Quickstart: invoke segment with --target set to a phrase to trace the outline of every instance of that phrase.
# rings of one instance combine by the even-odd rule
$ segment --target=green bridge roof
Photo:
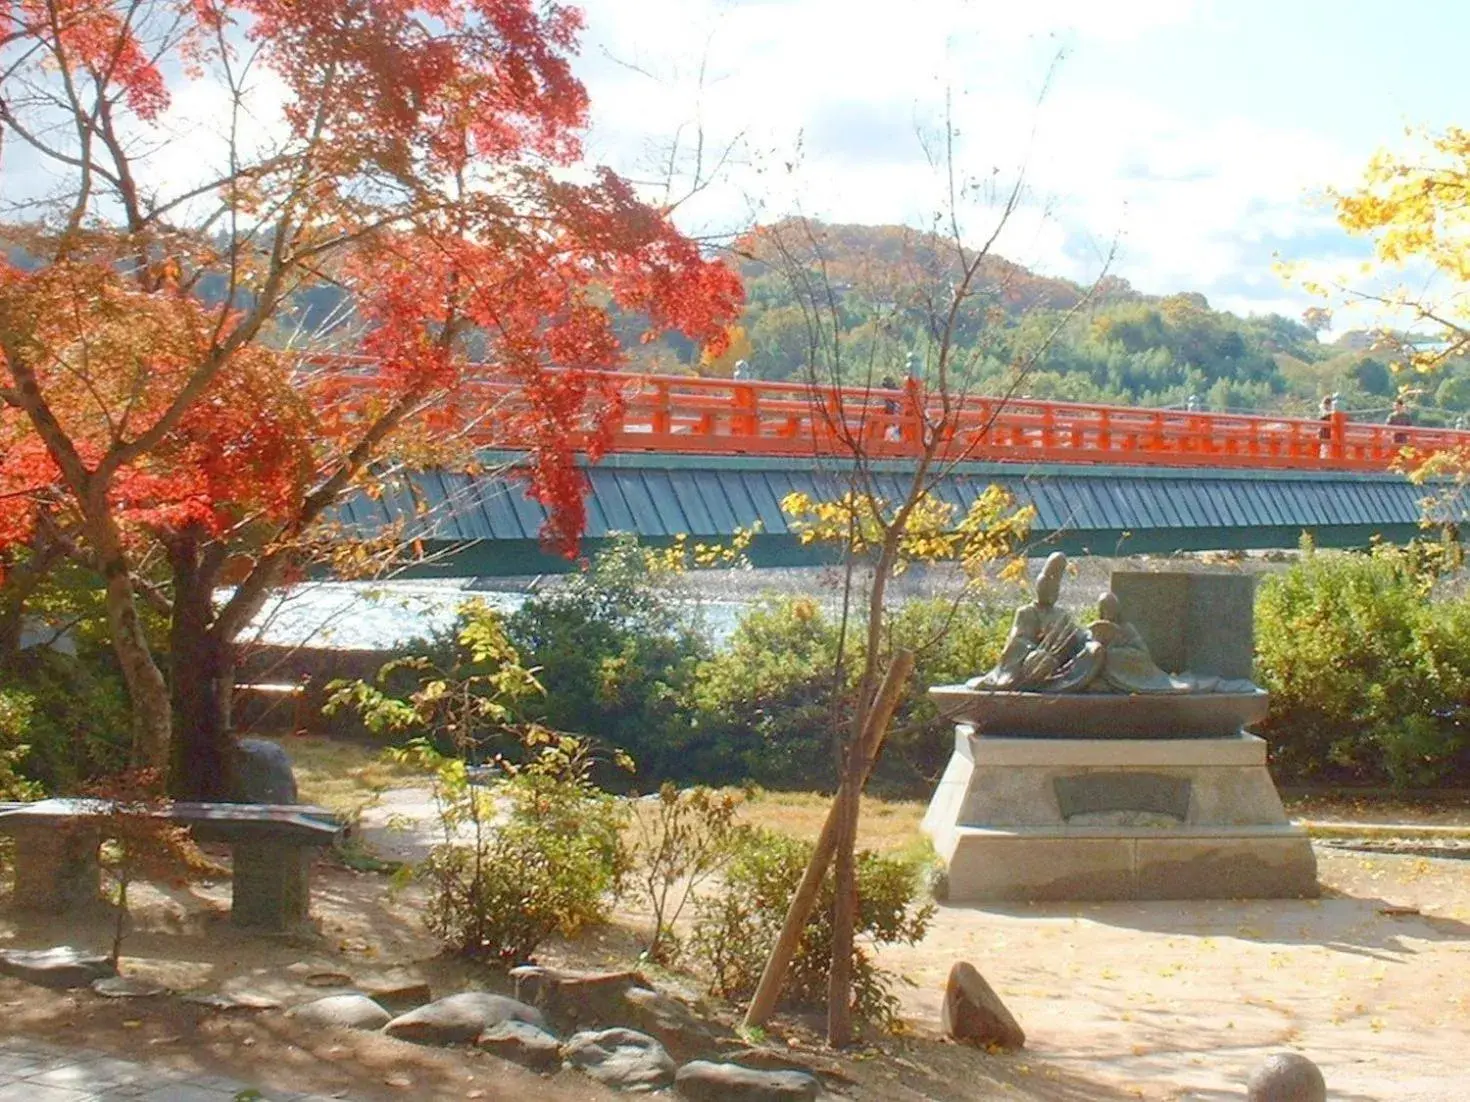
[[[1377,537],[1402,543],[1419,531],[1429,490],[1395,474],[974,463],[961,465],[937,487],[937,493],[962,511],[989,485],[998,484],[1038,512],[1032,536],[1047,545],[1078,553],[1109,554],[1294,547],[1306,531],[1322,546],[1361,546]],[[820,500],[836,498],[846,485],[838,462],[760,457],[618,454],[588,467],[587,538],[593,548],[613,532],[633,532],[651,544],[665,543],[680,535],[710,543],[760,522],[749,555],[758,566],[820,561],[830,551],[800,545],[787,526],[779,501],[796,490]],[[473,476],[448,470],[412,473],[409,489],[349,500],[340,519],[359,534],[372,534],[394,519],[408,517],[408,534],[445,555],[421,572],[453,576],[531,573],[567,567],[565,561],[543,554],[536,541],[545,513],[510,470],[514,456],[485,456],[488,473]],[[874,463],[879,490],[896,499],[905,491],[903,463]],[[1463,490],[1447,505],[1446,518],[1459,521],[1467,514]]]

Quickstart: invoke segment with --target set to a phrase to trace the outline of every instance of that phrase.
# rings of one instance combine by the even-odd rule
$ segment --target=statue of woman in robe
[[[1078,628],[1067,612],[1056,605],[1066,565],[1066,555],[1058,552],[1049,556],[1036,580],[1035,599],[1017,610],[1001,657],[991,671],[966,683],[969,689],[1051,692],[1078,692],[1096,676],[1101,664],[1101,647]]]

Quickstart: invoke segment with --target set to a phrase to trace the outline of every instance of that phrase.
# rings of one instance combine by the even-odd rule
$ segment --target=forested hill
[[[1025,381],[1023,392],[1033,397],[1182,407],[1192,394],[1205,409],[1312,413],[1324,393],[1339,393],[1342,408],[1371,417],[1383,414],[1404,381],[1393,376],[1389,351],[1379,351],[1369,334],[1351,333],[1329,345],[1300,321],[1278,315],[1239,316],[1212,308],[1201,294],[1141,295],[1122,278],[1110,275],[1045,350],[1038,367]],[[822,225],[812,230],[820,242],[824,286],[832,286],[840,306],[843,349],[856,372],[871,362],[900,377],[908,350],[924,351],[923,313],[901,305],[906,286],[937,284],[954,265],[952,245],[894,226]],[[972,316],[961,327],[962,340],[977,354],[981,386],[1000,389],[1017,357],[1043,345],[1087,289],[1067,280],[1041,276],[997,257],[986,262]],[[648,348],[645,355],[666,368],[727,374],[736,358],[745,358],[758,378],[783,379],[799,376],[810,350],[807,321],[770,249],[750,248],[739,261],[748,302],[731,352],[713,364],[688,365],[689,350],[668,346]],[[1415,398],[1419,422],[1447,423],[1470,408],[1470,364],[1418,385]]]

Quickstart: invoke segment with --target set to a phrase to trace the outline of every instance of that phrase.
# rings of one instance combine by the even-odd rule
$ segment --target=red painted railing
[[[1419,457],[1470,446],[1470,432],[1354,422],[1340,412],[1329,420],[1204,412],[971,396],[951,411],[947,456],[984,461],[1116,464],[1186,467],[1382,471],[1398,463],[1406,447]],[[624,412],[612,432],[611,451],[808,457],[848,455],[855,439],[871,457],[903,458],[918,454],[921,442],[920,408],[938,409],[938,399],[913,382],[898,390],[813,388],[800,384],[606,372],[602,377],[620,394]],[[484,378],[470,385],[505,408],[517,402],[513,383]],[[492,414],[474,437],[482,446],[515,447],[520,441],[506,437]],[[356,363],[335,377],[346,389],[371,388],[372,371]],[[574,439],[586,436],[586,426],[567,426]]]

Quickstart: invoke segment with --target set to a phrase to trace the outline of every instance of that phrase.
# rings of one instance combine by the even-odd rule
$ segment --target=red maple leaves
[[[673,328],[718,347],[743,296],[738,279],[605,168],[575,182],[589,100],[570,67],[583,19],[574,7],[529,0],[20,0],[0,13],[6,80],[53,88],[75,118],[38,117],[29,129],[18,112],[32,99],[0,97],[0,123],[38,147],[56,176],[59,216],[30,229],[38,267],[0,269],[0,447],[0,548],[26,539],[41,512],[106,510],[135,541],[182,528],[271,547],[301,535],[396,442],[450,441],[468,426],[503,426],[508,440],[527,440],[529,491],[549,508],[548,541],[571,552],[583,525],[583,483],[569,442],[573,428],[599,450],[599,431],[619,399],[587,373],[622,360],[610,309],[646,316],[650,336]],[[252,65],[269,66],[285,89],[280,128],[264,151],[236,145],[216,184],[178,206],[161,186],[141,186],[131,149],[177,139],[163,122],[171,104],[196,78],[225,83],[242,102],[251,86],[238,75]],[[374,365],[370,380],[320,371],[313,344],[289,337],[283,323],[296,293],[329,286],[345,297],[349,319],[333,336],[333,351],[353,351]],[[183,217],[213,200],[214,213]]]

